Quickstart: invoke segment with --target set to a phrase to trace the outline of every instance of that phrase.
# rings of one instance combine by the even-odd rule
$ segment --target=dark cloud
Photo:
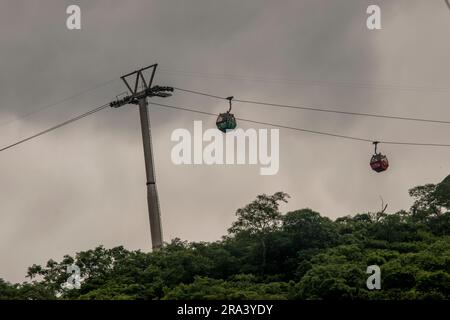
[[[214,93],[284,103],[368,112],[450,119],[448,107],[449,90],[430,90],[424,87],[449,88],[449,13],[444,3],[427,1],[381,1],[383,30],[370,32],[365,26],[367,1],[354,0],[338,1],[185,0],[81,1],[83,23],[81,32],[65,29],[65,8],[76,1],[18,1],[0,1],[0,123],[8,122],[48,104],[156,61],[165,72],[158,72],[156,81],[160,84],[196,89]],[[0,155],[0,277],[21,282],[28,266],[101,244],[108,246],[121,245],[134,249],[151,250],[146,206],[143,158],[137,109],[131,106],[116,110],[108,110]],[[214,119],[199,115],[153,107],[151,111],[156,163],[165,239],[214,240],[223,235],[234,218],[234,211],[249,202],[258,194],[284,190],[293,196],[283,210],[310,207],[332,217],[379,209],[381,195],[392,211],[409,207],[408,187],[439,180],[449,173],[449,150],[382,146],[391,159],[392,168],[387,174],[375,175],[367,168],[372,145],[281,130],[280,174],[270,177],[259,176],[259,167],[175,166],[170,162],[170,133],[177,128],[191,128],[194,120],[204,120],[213,127]],[[237,104],[233,111],[242,117],[368,138],[444,142],[449,132],[448,126],[372,120]],[[1,144],[6,144],[109,101],[125,89],[119,80],[95,91],[34,115],[0,127]],[[211,99],[178,93],[164,102],[218,112],[225,109],[227,104]],[[363,85],[368,83],[387,84],[388,88]],[[200,73],[167,72],[179,70]],[[405,86],[422,87],[408,90]]]

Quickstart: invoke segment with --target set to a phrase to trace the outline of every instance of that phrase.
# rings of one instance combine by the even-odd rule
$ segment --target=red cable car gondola
[[[371,168],[378,173],[388,170],[389,164],[388,160],[386,156],[380,153],[377,153],[377,146],[379,142],[375,141],[373,143],[375,147],[375,152],[371,159],[370,164]]]

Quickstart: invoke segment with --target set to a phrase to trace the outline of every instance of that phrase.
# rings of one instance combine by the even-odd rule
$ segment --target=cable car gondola
[[[373,142],[373,143],[375,147],[375,152],[371,159],[370,163],[370,167],[375,171],[378,173],[388,170],[389,164],[388,160],[386,156],[380,153],[377,153],[377,145],[380,143],[377,141]]]
[[[230,104],[229,110],[225,113],[221,113],[218,117],[216,123],[217,128],[221,131],[225,133],[228,131],[226,130],[231,130],[235,129],[237,125],[236,120],[233,114],[230,113],[230,112],[232,108],[232,99],[235,97],[228,97],[227,100],[229,100],[229,104]]]

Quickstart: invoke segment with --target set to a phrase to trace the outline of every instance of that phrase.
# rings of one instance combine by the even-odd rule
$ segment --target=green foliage
[[[265,195],[258,195],[256,200],[242,208],[237,210],[236,215],[237,219],[228,230],[230,234],[238,234],[242,232],[248,233],[252,235],[255,235],[267,233],[277,230],[281,221],[282,216],[278,209],[279,209],[279,201],[286,202],[289,195],[282,192],[278,192],[271,196]]]
[[[293,246],[296,251],[312,248],[325,248],[336,244],[338,240],[338,232],[332,221],[328,218],[319,216],[320,214],[309,209],[305,209],[287,213],[283,218],[283,231],[287,234],[291,241],[290,245]]]
[[[280,211],[280,204],[287,201],[288,195],[281,192],[270,195],[260,195],[251,203],[236,211],[237,219],[229,229],[229,234],[220,241],[209,243],[191,243],[175,239],[158,251],[148,253],[127,250],[122,247],[107,249],[102,246],[70,256],[64,256],[60,263],[50,259],[45,266],[33,265],[28,269],[27,276],[30,282],[11,284],[0,279],[0,299],[79,299],[83,300],[176,299],[358,299],[450,299],[450,212],[444,212],[450,208],[450,176],[437,185],[430,184],[411,189],[410,194],[416,199],[411,210],[394,213],[365,213],[339,218],[333,221],[309,209],[294,210],[283,215]],[[382,290],[370,291],[366,288],[366,267],[374,264],[381,267]],[[80,290],[62,289],[61,285],[68,279],[67,267],[73,264],[79,265],[83,282]]]
[[[429,216],[434,214],[438,215],[442,213],[443,209],[450,210],[450,174],[440,183],[436,185],[434,184],[427,184],[423,186],[419,186],[409,190],[409,194],[417,200],[413,203],[412,211],[414,215],[415,215],[420,219],[425,219]]]
[[[215,279],[200,277],[196,277],[193,283],[187,285],[183,284],[179,285],[174,288],[167,291],[163,299],[170,300],[256,300],[260,299],[279,300],[285,300],[289,298],[294,287],[294,283],[277,282],[263,283],[259,282],[253,275],[237,275],[228,280]]]

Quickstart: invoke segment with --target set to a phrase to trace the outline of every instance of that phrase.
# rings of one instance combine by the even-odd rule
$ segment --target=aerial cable
[[[410,121],[431,123],[450,124],[450,121],[433,119],[418,118],[386,115],[380,114],[364,113],[344,111],[311,107],[299,106],[288,105],[257,101],[247,100],[235,99],[232,101],[243,103],[285,108],[305,110],[319,112],[340,114],[354,116],[358,116],[380,118],[384,118],[388,119]],[[198,91],[191,90],[179,88],[174,87],[175,90],[209,97],[223,100],[227,98],[225,98],[215,95]]]
[[[227,74],[223,74],[199,72],[184,71],[165,69],[161,69],[161,72],[169,76],[177,76],[195,78],[200,78],[224,80],[228,80],[247,81],[268,83],[304,86],[334,87],[371,89],[380,90],[393,90],[412,91],[419,92],[417,91],[440,92],[445,93],[450,92],[450,87],[415,86],[411,85],[410,86],[391,84],[381,84],[366,82],[360,82],[328,81],[316,81],[277,77],[254,76],[250,76]]]
[[[376,140],[351,136],[319,131],[311,130],[302,128],[294,127],[268,122],[258,121],[249,119],[241,118],[236,117],[235,119],[245,122],[257,124],[270,126],[279,128],[292,130],[309,133],[320,135],[328,136],[350,140],[373,143],[375,142],[383,144],[396,145],[422,146],[437,147],[450,147],[450,144],[430,143],[407,142],[391,141]],[[189,108],[184,107],[180,107],[164,104],[150,102],[150,104],[161,107],[179,110],[212,116],[217,116],[217,114],[211,112],[201,111]]]
[[[14,123],[20,120],[30,117],[43,111],[64,103],[68,101],[72,100],[85,94],[95,90],[106,86],[120,79],[113,79],[106,82],[102,83],[81,91],[68,97],[62,99],[50,104],[41,107],[24,114],[20,115],[16,118],[2,122],[0,122],[0,127],[6,126],[10,124]]]
[[[102,110],[108,107],[109,107],[109,103],[104,105],[96,108],[64,122],[50,128],[38,133],[14,143],[4,147],[0,149],[0,152],[4,151],[34,139],[48,133],[77,121],[89,116]]]
[[[303,132],[320,135],[333,137],[350,140],[374,143],[380,143],[388,145],[424,146],[433,147],[450,147],[450,144],[434,143],[406,142],[400,141],[380,140],[376,140],[326,132],[313,130],[266,122],[236,117],[235,119],[240,121],[262,125]],[[43,131],[4,147],[0,148],[0,152],[4,151],[29,141],[77,121],[96,113],[110,106],[109,103],[93,109],[89,111]],[[161,107],[185,111],[201,114],[212,116],[218,116],[215,113],[197,110],[184,107],[180,107],[164,104],[150,102],[150,104]]]

